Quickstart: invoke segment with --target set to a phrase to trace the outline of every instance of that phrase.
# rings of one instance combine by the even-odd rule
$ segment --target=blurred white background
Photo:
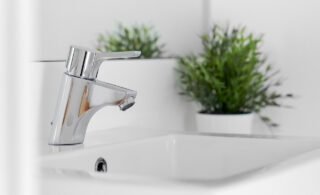
[[[36,167],[36,144],[37,126],[39,118],[38,114],[40,97],[35,95],[33,92],[38,86],[34,83],[39,83],[38,71],[34,67],[30,66],[31,57],[35,51],[34,45],[37,45],[37,27],[36,23],[37,3],[33,1],[16,0],[10,1],[5,0],[0,2],[1,24],[0,44],[1,46],[0,56],[1,76],[0,86],[1,90],[0,100],[1,111],[0,122],[1,126],[0,147],[0,194],[36,194],[37,188],[37,184],[36,180],[37,176]]]
[[[317,58],[320,47],[320,25],[317,20],[320,16],[318,11],[320,7],[318,1],[310,0],[303,1],[299,0],[292,1],[284,0],[276,1],[256,0],[200,0],[196,1],[190,0],[165,0],[113,1],[89,0],[71,1],[52,1],[46,0],[40,2],[39,29],[39,51],[34,59],[65,59],[70,45],[80,45],[88,47],[95,47],[98,34],[114,31],[118,22],[126,24],[139,23],[151,24],[156,28],[161,36],[161,41],[166,43],[166,55],[184,55],[201,50],[200,34],[209,30],[214,23],[222,25],[245,25],[249,31],[259,34],[265,34],[263,49],[276,69],[280,69],[280,74],[284,81],[284,85],[280,88],[286,93],[292,93],[296,95],[295,99],[286,101],[286,104],[292,106],[292,109],[278,108],[265,110],[265,114],[271,116],[281,126],[273,133],[287,135],[320,136],[320,125],[318,118],[320,92],[318,90],[320,66]],[[63,70],[63,63],[51,64],[44,64],[52,74],[46,74],[45,78],[50,79],[53,89],[57,91],[57,86],[51,82],[60,79],[60,74]],[[108,66],[103,66],[99,75],[100,79],[110,82],[108,70],[122,83],[119,71]],[[255,133],[264,133],[270,131],[257,119],[255,123]],[[108,127],[105,122],[95,122],[97,129]],[[96,118],[102,118],[108,111],[102,111]],[[163,76],[163,83],[171,79]],[[137,75],[144,70],[137,70]]]
[[[281,134],[291,134],[305,136],[320,136],[319,109],[320,90],[318,86],[320,82],[320,69],[318,56],[320,51],[320,3],[315,0],[279,0],[275,1],[259,0],[137,0],[58,0],[54,1],[48,0],[39,1],[5,0],[1,2],[1,45],[1,79],[0,86],[2,90],[0,104],[2,110],[0,118],[1,129],[0,146],[1,156],[0,160],[1,186],[2,194],[25,194],[29,191],[35,191],[34,174],[35,138],[39,131],[48,131],[43,124],[48,124],[52,115],[61,75],[65,64],[30,63],[30,60],[51,59],[64,59],[71,44],[89,47],[95,47],[97,34],[115,30],[117,22],[129,23],[145,23],[154,25],[161,36],[161,41],[165,43],[168,56],[175,54],[182,55],[198,51],[202,48],[198,35],[210,28],[212,23],[237,25],[242,24],[247,26],[250,31],[265,34],[264,49],[275,66],[280,69],[285,80],[282,91],[295,93],[299,97],[287,103],[295,107],[291,109],[270,109],[265,111],[280,124],[280,128],[274,132]],[[97,127],[108,127],[108,122],[100,122],[96,120]],[[255,129],[259,131],[266,128],[258,124]],[[110,81],[104,78],[109,73],[102,73],[101,80]],[[45,115],[45,121],[39,121],[41,113]],[[96,118],[103,118],[106,111],[99,114]],[[163,77],[165,84],[174,82]],[[170,95],[174,94],[174,88],[170,88]],[[162,73],[169,76],[164,68]],[[43,92],[46,87],[49,95]],[[126,81],[117,80],[120,84]],[[137,74],[143,70],[136,70]]]
[[[68,50],[71,44],[92,47],[96,46],[97,39],[99,34],[116,30],[117,24],[120,22],[127,25],[134,24],[146,24],[153,25],[160,35],[160,41],[166,43],[167,54],[182,54],[194,51],[198,51],[201,47],[198,37],[203,31],[205,25],[203,7],[203,0],[160,0],[136,0],[132,1],[128,0],[66,0],[57,0],[53,1],[49,0],[44,0],[40,2],[41,7],[40,14],[40,46],[39,59],[46,59],[65,58]]]

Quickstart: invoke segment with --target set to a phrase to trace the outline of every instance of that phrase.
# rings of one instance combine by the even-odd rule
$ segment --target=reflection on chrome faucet
[[[130,58],[135,57],[139,57],[140,51],[117,52],[103,53],[79,47],[72,46],[69,55],[66,65],[67,69],[62,78],[55,114],[52,123],[51,135],[49,142],[50,145],[64,145],[79,144],[83,143],[88,124],[93,115],[101,108],[108,105],[118,105],[120,109],[124,111],[134,105],[135,99],[137,94],[135,91],[127,89],[121,87],[96,80],[99,68],[101,64],[104,60]]]

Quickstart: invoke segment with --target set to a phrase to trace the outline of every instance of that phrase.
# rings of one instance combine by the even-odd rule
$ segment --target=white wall
[[[320,64],[319,60],[320,46],[320,24],[319,20],[320,16],[320,5],[319,1],[311,0],[279,0],[275,1],[265,0],[211,0],[211,21],[222,25],[228,22],[232,25],[245,24],[250,31],[265,34],[264,41],[264,50],[273,64],[281,70],[281,74],[285,80],[282,90],[285,92],[292,92],[298,96],[295,100],[287,103],[295,107],[292,109],[274,109],[266,111],[273,118],[281,124],[280,129],[278,133],[288,134],[309,135],[311,134],[320,136],[320,124],[319,119],[320,101],[320,92],[319,88],[320,80]]]
[[[200,43],[198,37],[201,33],[203,28],[203,24],[202,1],[186,0],[53,0],[42,0],[40,8],[40,45],[39,52],[35,59],[57,59],[66,58],[69,47],[71,44],[89,47],[96,47],[96,41],[99,34],[107,31],[111,32],[115,30],[119,21],[125,24],[139,23],[138,24],[144,23],[154,25],[161,37],[160,41],[166,44],[167,55],[180,54],[192,51],[196,51],[200,49]]]
[[[166,55],[180,55],[194,51],[200,51],[201,45],[198,36],[208,26],[203,18],[208,12],[202,13],[206,1],[183,0],[134,0],[44,0],[40,2],[39,17],[39,38],[40,43],[37,54],[33,59],[66,59],[70,45],[77,45],[91,48],[95,47],[98,34],[115,30],[118,22],[126,24],[141,23],[153,25],[161,37],[160,42],[166,44]],[[160,97],[170,97],[177,100],[176,90],[170,84],[174,85],[173,71],[174,61],[170,60],[164,60],[155,66],[154,63],[143,60],[135,66],[134,70],[127,66],[128,71],[119,72],[123,67],[123,63],[114,62],[117,66],[109,65],[102,66],[99,75],[100,79],[112,83],[120,80],[119,85],[135,89],[139,91],[136,108],[122,113],[116,108],[103,109],[96,114],[89,126],[88,130],[103,129],[126,125],[140,125],[149,126],[156,123],[159,128],[181,129],[181,121],[185,112],[173,108],[172,104],[178,101],[171,101]],[[42,98],[40,111],[42,118],[39,125],[42,137],[47,137],[55,106],[61,74],[65,71],[64,63],[37,63],[36,66],[44,73],[40,76],[44,79],[42,85]],[[164,119],[170,117],[159,117],[167,110],[174,109],[170,113],[180,113],[173,123],[163,123]],[[162,109],[156,106],[168,101],[167,106]],[[154,99],[154,103],[149,101],[144,102],[143,98]],[[149,84],[141,79],[149,79]],[[142,78],[133,80],[133,78]],[[156,90],[157,86],[160,90]]]
[[[161,35],[161,40],[167,44],[167,54],[184,54],[194,51],[199,51],[201,47],[198,36],[204,29],[208,29],[207,23],[230,24],[243,24],[247,26],[249,31],[265,34],[264,49],[272,63],[281,70],[281,74],[285,81],[284,85],[281,89],[285,92],[292,92],[298,96],[296,99],[287,102],[294,109],[267,109],[266,111],[276,122],[280,123],[280,128],[274,132],[279,134],[320,135],[320,125],[318,118],[320,92],[318,88],[320,68],[317,57],[320,50],[320,25],[317,20],[320,16],[318,1],[306,0],[293,1],[283,0],[274,1],[262,0],[258,1],[252,0],[205,0],[201,1],[187,0],[141,0],[137,1],[125,0],[110,0],[106,1],[96,0],[58,0],[54,1],[43,0],[40,7],[40,43],[39,52],[35,59],[62,59],[66,57],[70,44],[94,47],[99,33],[114,29],[117,22],[132,23],[149,23],[154,25]],[[255,126],[257,132],[266,131],[266,127],[257,122]],[[52,82],[58,81],[61,77],[53,78]],[[206,19],[209,14],[209,20]]]

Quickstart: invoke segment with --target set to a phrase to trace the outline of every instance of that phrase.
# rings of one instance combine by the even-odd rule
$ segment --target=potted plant
[[[272,127],[278,125],[267,117],[260,114],[261,110],[267,107],[272,106],[279,107],[283,105],[279,103],[279,99],[292,97],[292,94],[281,94],[274,89],[282,84],[276,76],[279,71],[273,71],[272,67],[268,64],[259,47],[263,36],[257,37],[250,33],[245,33],[245,27],[225,29],[215,25],[211,33],[202,35],[201,39],[203,47],[203,51],[197,55],[192,54],[184,57],[179,57],[177,70],[181,86],[181,94],[187,96],[200,104],[202,108],[196,115],[196,124],[198,131],[210,132],[233,133],[247,134],[251,132],[251,128],[253,117],[253,113],[257,113],[266,124]]]

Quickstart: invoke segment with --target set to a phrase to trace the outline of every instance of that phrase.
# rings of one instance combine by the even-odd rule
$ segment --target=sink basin
[[[41,163],[43,168],[82,171],[90,174],[126,176],[137,176],[183,180],[207,181],[208,180],[219,180],[254,171],[271,165],[297,155],[320,147],[320,141],[315,139],[279,138],[252,136],[208,134],[184,134],[176,133],[129,141],[122,143],[101,145],[89,148],[84,148],[77,150],[66,151],[49,155],[43,157]],[[95,163],[99,157],[104,158],[107,164],[107,172],[101,173],[95,173]]]

